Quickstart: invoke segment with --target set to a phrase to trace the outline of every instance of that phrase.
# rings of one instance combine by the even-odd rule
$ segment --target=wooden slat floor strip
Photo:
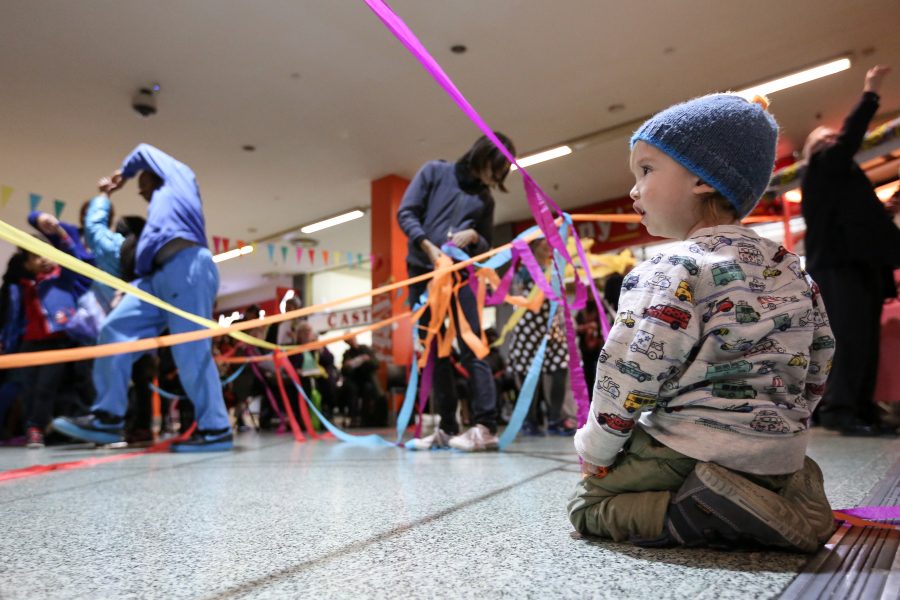
[[[807,564],[780,596],[780,600],[900,600],[900,531],[845,525],[838,529],[826,545]],[[900,460],[873,489],[869,496],[862,504],[868,506],[890,506],[900,504]]]

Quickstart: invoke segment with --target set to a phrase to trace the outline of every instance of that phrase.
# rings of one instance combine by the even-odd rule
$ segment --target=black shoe
[[[173,443],[170,448],[171,452],[204,452],[227,451],[233,449],[233,436],[231,428],[212,431],[196,431],[187,439],[183,441]]]
[[[669,535],[681,545],[692,547],[706,546],[727,548],[746,547],[773,547],[809,553],[815,552],[819,546],[815,534],[809,524],[790,502],[773,492],[755,484],[735,473],[712,463],[699,463],[671,501],[664,527]]]

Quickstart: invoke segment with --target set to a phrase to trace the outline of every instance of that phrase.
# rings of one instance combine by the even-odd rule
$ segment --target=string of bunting
[[[305,266],[309,268],[338,266],[357,267],[363,266],[367,262],[374,267],[378,261],[377,257],[373,254],[365,254],[357,252],[297,247],[291,252],[293,246],[284,244],[264,243],[269,263],[277,264],[279,256],[281,264],[286,265],[290,259],[295,266]],[[233,246],[231,237],[211,236],[213,253],[218,254],[251,245],[255,252],[261,244],[236,239]]]

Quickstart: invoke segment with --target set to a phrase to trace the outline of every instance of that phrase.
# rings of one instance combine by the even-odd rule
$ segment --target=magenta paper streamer
[[[856,517],[875,521],[900,520],[900,506],[865,506],[849,509],[843,509],[837,512],[844,513]]]
[[[532,214],[551,247],[559,252],[570,264],[574,264],[560,235],[556,229],[552,211],[562,215],[560,208],[516,161],[514,157],[495,135],[493,131],[470,104],[436,61],[402,20],[387,5],[383,0],[364,0],[369,7],[395,36],[413,55],[474,124],[487,136],[510,162],[516,165],[522,177],[526,195]],[[586,387],[583,382],[576,382],[573,377],[573,393],[579,406],[579,415],[583,412],[581,407],[589,405]],[[576,299],[575,307],[584,302],[585,297],[584,282],[575,277]],[[576,363],[576,370],[580,370],[580,356],[577,352],[570,357],[570,366]],[[584,255],[580,241],[576,234],[575,239],[580,255]],[[574,328],[567,326],[567,338],[574,336]],[[590,284],[596,300],[600,300],[592,280]],[[569,314],[569,306],[563,301],[564,309]],[[568,346],[572,347],[574,340],[570,338]],[[598,312],[602,305],[598,302]],[[584,423],[579,416],[580,425]]]

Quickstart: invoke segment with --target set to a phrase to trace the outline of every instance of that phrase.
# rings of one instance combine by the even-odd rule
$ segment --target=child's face
[[[635,211],[642,216],[641,222],[652,235],[675,239],[686,239],[691,231],[697,228],[701,219],[699,195],[713,191],[711,187],[701,182],[698,178],[660,150],[639,140],[634,146],[631,154],[630,167],[636,181],[630,193]]]
[[[55,263],[41,256],[33,254],[29,254],[24,264],[25,269],[33,275],[37,275],[50,272],[55,267]]]

